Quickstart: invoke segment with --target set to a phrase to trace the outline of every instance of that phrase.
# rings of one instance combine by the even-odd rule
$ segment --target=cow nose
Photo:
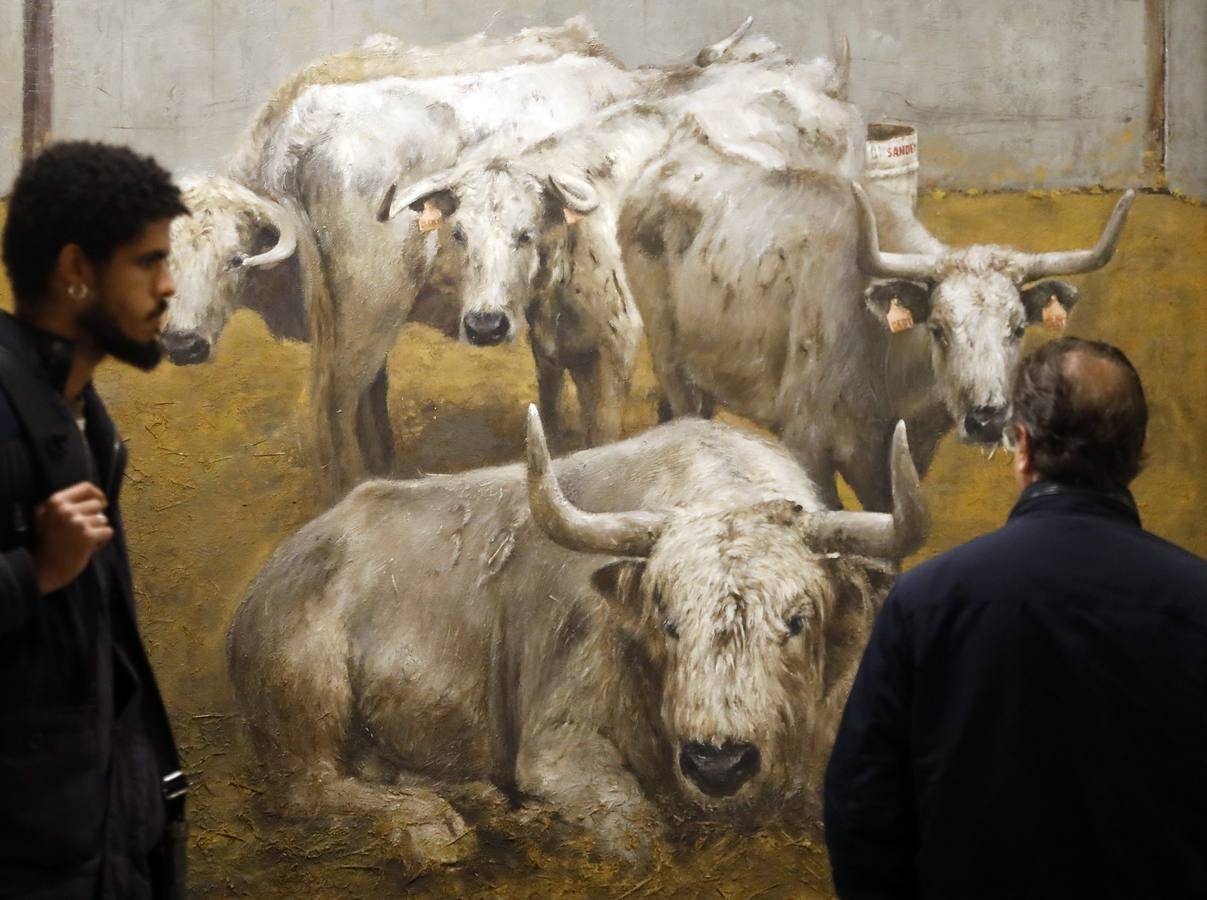
[[[161,342],[171,361],[177,365],[187,365],[200,363],[205,361],[209,358],[211,349],[210,341],[201,335],[194,332],[165,332],[161,338]]]
[[[710,743],[694,742],[685,743],[681,750],[679,762],[681,771],[697,785],[702,792],[710,796],[728,796],[735,793],[760,770],[761,756],[758,747],[750,743],[726,741],[721,747]]]
[[[485,313],[467,313],[463,319],[466,335],[471,344],[482,346],[489,346],[501,343],[508,335],[510,328],[510,323],[508,318],[505,314],[493,312]]]
[[[982,441],[993,442],[1000,440],[1006,423],[1006,407],[984,405],[973,408],[966,416],[964,422],[964,430],[969,436]]]

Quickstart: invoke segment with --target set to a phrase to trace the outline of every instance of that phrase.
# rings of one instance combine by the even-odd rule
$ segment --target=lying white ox
[[[551,465],[536,407],[529,410],[528,469],[515,465],[410,481],[365,483],[283,543],[253,582],[228,631],[228,664],[235,695],[266,771],[280,776],[271,795],[294,812],[353,811],[377,818],[376,833],[394,834],[411,862],[461,859],[474,845],[460,816],[444,799],[455,782],[489,780],[512,796],[533,796],[593,834],[603,852],[643,858],[660,830],[663,812],[654,800],[722,819],[758,819],[775,814],[786,798],[815,798],[841,710],[871,623],[899,559],[923,543],[928,522],[901,425],[893,445],[894,513],[830,512],[807,476],[779,444],[719,423],[683,419],[614,445],[582,451]]]

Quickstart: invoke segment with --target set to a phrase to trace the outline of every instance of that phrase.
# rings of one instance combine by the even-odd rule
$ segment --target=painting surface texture
[[[139,23],[105,2],[54,2],[54,90],[45,137],[103,137],[155,152],[177,173],[193,215],[173,225],[175,296],[164,341],[170,361],[148,376],[106,363],[96,381],[131,450],[123,501],[143,630],[191,779],[190,874],[198,896],[833,896],[819,820],[820,781],[848,686],[874,616],[897,572],[1002,524],[1015,495],[1006,430],[1010,380],[1021,355],[1062,332],[1121,346],[1143,375],[1150,406],[1148,465],[1133,487],[1146,528],[1204,555],[1207,214],[1176,163],[1202,134],[1177,79],[1202,69],[1201,50],[1179,39],[1169,68],[1149,45],[1167,26],[1162,4],[1013,5],[991,34],[956,40],[973,4],[941,3],[886,31],[877,4],[705,5],[510,4],[495,13],[374,3],[169,4]],[[1073,58],[1030,80],[993,74],[1045,56],[1035,42]],[[86,70],[82,26],[123,51]],[[176,5],[189,41],[174,63],[161,41]]]

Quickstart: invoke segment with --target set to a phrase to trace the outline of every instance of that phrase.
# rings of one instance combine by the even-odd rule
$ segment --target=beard
[[[162,361],[163,349],[158,339],[145,342],[133,340],[124,333],[118,323],[97,303],[80,315],[79,323],[81,328],[92,338],[97,348],[107,355],[144,371],[151,371]]]

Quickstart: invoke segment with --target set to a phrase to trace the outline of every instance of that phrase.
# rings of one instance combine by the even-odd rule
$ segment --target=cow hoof
[[[595,832],[596,851],[603,857],[618,860],[626,866],[637,871],[645,871],[651,867],[656,856],[657,828],[654,823],[644,823],[627,819],[620,822],[606,824]]]
[[[407,866],[424,869],[456,865],[474,856],[478,849],[476,834],[448,802],[432,791],[406,791],[406,797],[391,817],[383,822],[387,840],[395,845]]]
[[[422,866],[452,866],[465,862],[477,853],[478,845],[476,833],[453,811],[455,819],[407,826],[406,833],[409,846],[409,856]]]

